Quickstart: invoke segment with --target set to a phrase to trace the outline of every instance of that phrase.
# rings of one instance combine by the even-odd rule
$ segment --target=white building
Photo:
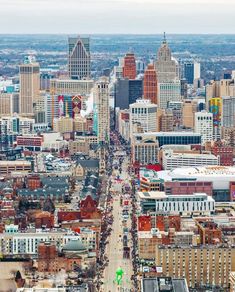
[[[191,180],[207,182],[212,182],[213,186],[213,189],[222,190],[222,191],[229,190],[230,186],[230,182],[235,182],[235,167],[225,166],[206,166],[204,167],[193,167],[181,168],[177,168],[171,171],[159,171],[157,177],[165,181],[182,180],[190,179]]]
[[[130,137],[135,131],[136,125],[140,126],[143,132],[153,132],[157,130],[157,106],[156,104],[152,104],[150,100],[142,99],[140,99],[135,102],[136,103],[130,104]]]
[[[149,211],[160,213],[169,213],[185,215],[190,214],[201,214],[208,215],[215,210],[215,202],[213,198],[205,193],[195,193],[192,195],[166,195],[165,192],[153,191],[149,192],[137,192],[137,200],[142,211],[145,213]]]
[[[80,239],[87,248],[96,248],[96,233],[83,228],[82,234],[76,234],[72,232],[64,231],[58,231],[44,230],[36,229],[35,232],[9,232],[11,233],[6,232],[0,234],[0,253],[4,255],[33,255],[37,256],[39,243],[44,242],[54,242],[58,249],[62,249],[65,244],[72,240],[76,239]]]
[[[173,150],[167,150],[163,151],[163,158],[162,156],[163,164],[163,168],[166,170],[171,170],[180,167],[195,167],[200,166],[215,165],[219,165],[220,161],[220,157],[210,154],[198,154],[178,153],[174,153]]]
[[[157,97],[158,102],[158,106],[162,109],[166,109],[168,107],[168,103],[173,101],[177,102],[181,101],[181,85],[179,80],[172,80],[174,81],[170,81],[162,83],[158,83],[158,88],[157,92],[158,98]]]
[[[201,140],[202,144],[203,144],[208,141],[212,141],[213,139],[213,114],[206,111],[202,111],[200,112],[196,112],[195,114],[194,131],[201,134]]]

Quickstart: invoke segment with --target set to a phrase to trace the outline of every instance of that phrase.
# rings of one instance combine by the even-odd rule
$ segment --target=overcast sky
[[[168,34],[175,33],[235,33],[235,0],[0,0],[0,33],[59,33],[74,34],[117,33],[154,34],[162,33],[165,30]]]

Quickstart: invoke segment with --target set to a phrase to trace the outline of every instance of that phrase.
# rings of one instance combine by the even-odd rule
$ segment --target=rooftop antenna
[[[167,41],[166,40],[166,33],[164,31],[163,41],[164,45]]]

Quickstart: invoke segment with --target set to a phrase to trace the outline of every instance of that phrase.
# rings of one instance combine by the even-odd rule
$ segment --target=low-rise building
[[[163,169],[167,170],[171,170],[180,167],[195,167],[202,166],[215,165],[219,165],[220,163],[220,157],[218,156],[213,155],[209,154],[200,154],[176,153],[175,154],[173,150],[165,150],[164,152],[163,150],[162,163]]]
[[[211,197],[204,193],[195,193],[191,196],[185,195],[168,195],[164,192],[160,192],[154,191],[156,192],[137,192],[137,200],[140,207],[143,213],[150,211],[159,213],[164,212],[167,214],[171,213],[176,214],[209,214],[215,210],[215,202]]]
[[[28,173],[32,171],[32,165],[30,161],[22,160],[16,160],[14,161],[0,161],[0,173],[2,176],[6,176],[11,174],[13,172],[21,172]]]

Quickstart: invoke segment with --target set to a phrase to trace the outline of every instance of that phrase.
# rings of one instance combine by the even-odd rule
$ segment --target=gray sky
[[[114,33],[156,34],[165,31],[169,33],[235,33],[235,0],[0,0],[0,33],[73,33],[77,34]]]

